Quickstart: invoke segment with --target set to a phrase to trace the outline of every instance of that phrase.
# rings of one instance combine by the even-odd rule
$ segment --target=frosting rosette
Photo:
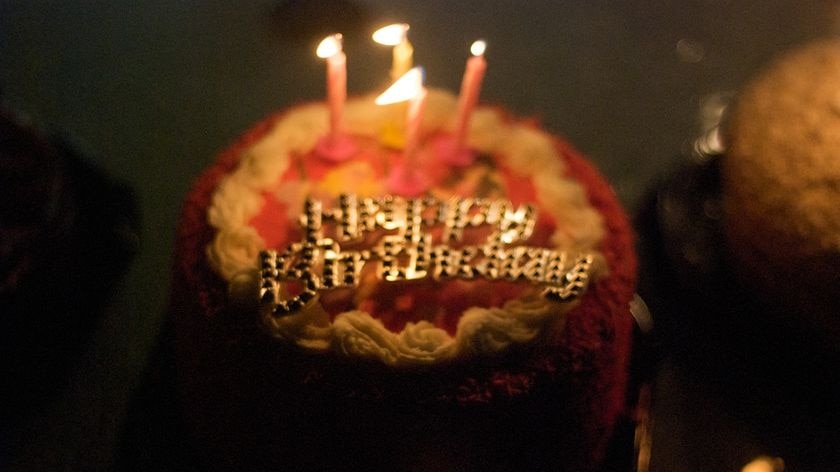
[[[461,351],[472,354],[492,354],[506,349],[513,344],[523,344],[532,341],[542,330],[543,326],[553,313],[549,304],[543,300],[533,297],[527,299],[511,301],[505,305],[504,309],[492,308],[473,308],[464,313],[459,323],[458,329]]]
[[[400,342],[398,346],[400,359],[408,363],[426,364],[455,356],[457,344],[449,334],[444,330],[427,321],[423,320],[417,323],[409,322],[398,337]]]
[[[238,272],[254,268],[253,260],[258,257],[260,249],[264,244],[261,238],[255,229],[249,226],[241,226],[220,232],[207,251],[209,261],[226,280],[231,280]],[[222,253],[225,257],[219,257]]]
[[[376,359],[391,365],[395,364],[399,358],[396,335],[385,328],[381,321],[373,318],[365,312],[351,311],[339,315],[333,324],[333,341],[336,351],[346,356]]]

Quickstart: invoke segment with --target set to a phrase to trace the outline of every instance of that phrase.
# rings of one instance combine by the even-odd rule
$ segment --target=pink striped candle
[[[327,67],[327,98],[330,114],[330,123],[328,135],[321,138],[316,145],[316,152],[325,159],[333,161],[342,161],[348,159],[355,151],[355,146],[349,136],[345,135],[342,130],[343,122],[343,111],[346,98],[346,56],[342,49],[342,34],[334,34],[323,39],[316,50],[316,56],[326,59]]]

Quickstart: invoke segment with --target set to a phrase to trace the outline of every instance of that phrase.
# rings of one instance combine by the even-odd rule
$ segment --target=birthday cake
[[[598,470],[618,422],[628,411],[627,388],[632,322],[628,307],[634,291],[637,267],[629,223],[608,184],[571,145],[496,108],[478,107],[472,116],[467,136],[472,162],[448,163],[438,143],[450,136],[457,99],[447,92],[429,90],[413,167],[426,184],[420,193],[404,194],[388,180],[406,157],[401,152],[405,110],[401,105],[377,106],[371,96],[347,101],[343,127],[355,151],[341,160],[327,159],[317,151],[319,139],[329,133],[329,108],[323,103],[306,104],[271,116],[248,131],[203,173],[186,200],[178,233],[171,310],[179,399],[189,434],[210,468],[235,469],[367,467],[373,470],[509,470],[513,468],[560,470]]]

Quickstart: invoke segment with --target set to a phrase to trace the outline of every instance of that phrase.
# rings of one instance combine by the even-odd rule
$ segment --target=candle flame
[[[486,41],[482,40],[477,40],[471,44],[470,50],[471,54],[475,56],[479,56],[483,55],[486,49]]]
[[[333,56],[342,52],[342,34],[334,34],[324,38],[319,44],[316,50],[316,55],[320,58],[328,58]]]
[[[405,23],[396,23],[381,28],[375,31],[372,35],[372,39],[377,43],[388,46],[395,46],[405,41],[409,29],[409,25]]]
[[[375,99],[376,105],[386,105],[410,100],[421,94],[423,87],[424,71],[422,67],[414,67],[398,79],[386,90]]]

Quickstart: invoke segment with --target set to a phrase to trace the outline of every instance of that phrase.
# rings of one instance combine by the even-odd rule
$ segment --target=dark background
[[[10,470],[102,470],[114,463],[129,403],[142,380],[166,309],[173,239],[181,202],[191,183],[219,151],[256,121],[277,109],[323,97],[324,64],[314,56],[314,47],[325,33],[344,32],[349,94],[367,93],[386,84],[391,51],[368,40],[375,27],[394,21],[410,22],[416,63],[426,66],[428,85],[457,90],[470,42],[485,37],[489,66],[481,101],[502,104],[518,115],[536,117],[546,129],[567,137],[596,163],[611,182],[630,213],[638,213],[647,192],[686,159],[687,147],[697,132],[699,103],[713,94],[737,91],[758,68],[780,51],[815,36],[840,32],[840,2],[833,0],[778,1],[747,0],[647,1],[489,1],[485,2],[341,0],[311,2],[297,1],[17,1],[1,0],[0,5],[0,90],[4,104],[48,130],[60,130],[94,164],[135,189],[142,217],[140,249],[82,355],[73,365],[67,382],[8,437]],[[666,357],[660,368],[655,414],[652,470],[735,470],[757,453],[775,454],[712,389]]]

